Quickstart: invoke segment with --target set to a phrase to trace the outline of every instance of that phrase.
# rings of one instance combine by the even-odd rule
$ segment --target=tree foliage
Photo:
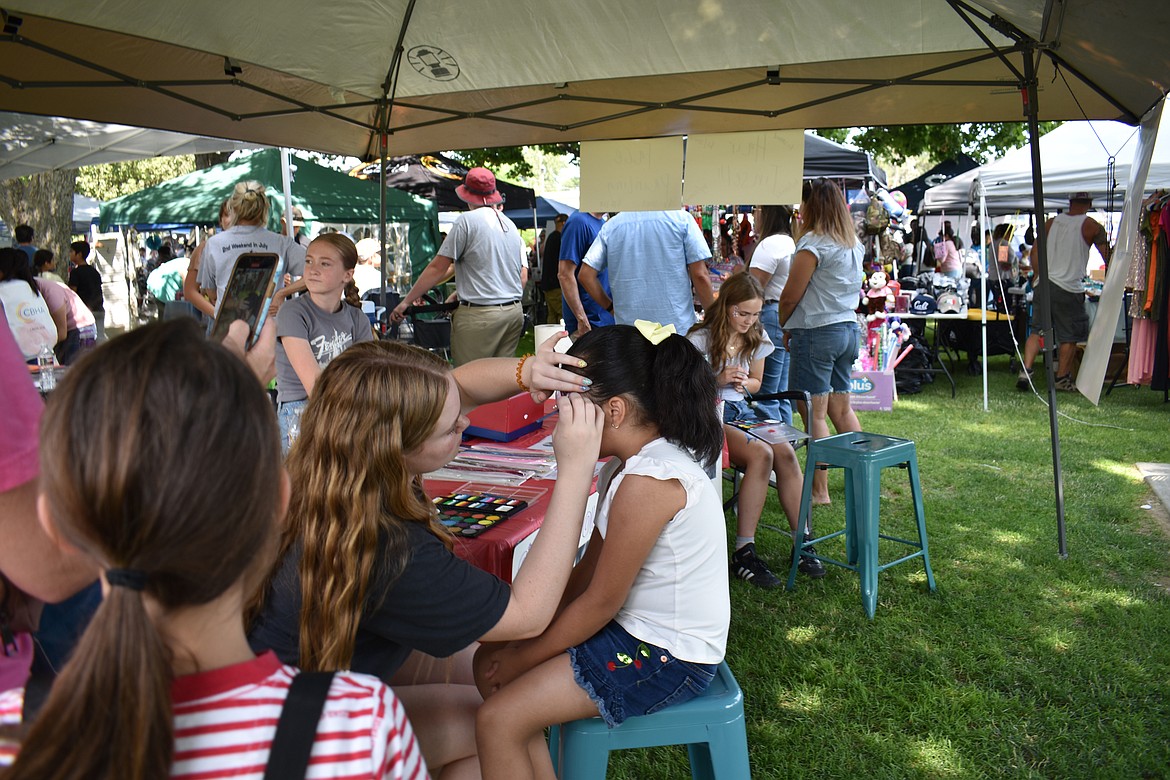
[[[815,131],[820,135],[838,142],[847,142],[861,149],[896,163],[902,163],[908,156],[925,155],[929,166],[950,158],[959,153],[964,153],[981,162],[987,162],[1027,143],[1027,127],[1025,123],[971,123],[954,125],[902,125],[896,126],[828,129]],[[1045,133],[1057,126],[1060,122],[1040,122],[1040,133]]]
[[[167,180],[196,170],[194,158],[191,154],[181,156],[152,158],[84,167],[77,170],[76,188],[79,193],[104,201],[142,190]]]
[[[501,147],[495,148],[460,150],[452,153],[455,158],[468,167],[484,166],[494,172],[507,166],[513,176],[519,178],[533,177],[534,171],[531,162],[524,157],[522,150],[529,147]],[[570,143],[544,144],[533,147],[546,154],[560,156],[571,155],[571,161],[576,161],[579,157],[579,142]]]

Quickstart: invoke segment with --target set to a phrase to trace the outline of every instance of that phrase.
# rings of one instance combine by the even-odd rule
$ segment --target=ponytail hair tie
[[[146,573],[140,570],[132,569],[125,569],[113,568],[106,571],[106,579],[111,587],[117,586],[127,588],[134,591],[140,591],[144,590],[147,579]]]
[[[675,326],[671,323],[664,326],[658,323],[646,320],[635,320],[634,325],[644,337],[654,345],[657,345],[670,336],[676,334]]]

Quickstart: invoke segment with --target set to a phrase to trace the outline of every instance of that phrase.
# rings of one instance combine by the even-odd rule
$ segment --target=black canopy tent
[[[857,181],[872,180],[884,186],[886,182],[885,171],[878,167],[869,153],[848,147],[806,131],[804,142],[804,158],[803,175],[805,179],[823,177],[836,180]]]
[[[979,167],[979,163],[966,154],[961,153],[939,163],[918,177],[898,186],[890,188],[901,191],[905,195],[908,208],[916,212],[920,211],[926,189],[935,186],[949,180],[957,175]]]
[[[468,205],[458,197],[455,191],[465,178],[468,168],[458,162],[439,154],[392,156],[386,163],[386,182],[389,187],[407,192],[434,201],[440,211],[456,211],[467,210]],[[536,196],[534,190],[497,179],[497,189],[503,195],[506,209],[523,209],[532,210],[536,205]],[[381,160],[362,165],[351,171],[351,175],[376,181],[381,177]]]

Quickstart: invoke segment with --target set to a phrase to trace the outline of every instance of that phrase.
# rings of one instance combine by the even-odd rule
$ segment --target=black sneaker
[[[809,557],[816,554],[816,549],[812,546],[804,546],[802,554],[798,566],[798,571],[813,579],[818,579],[826,576],[826,570],[821,561],[814,557]],[[805,536],[806,541],[813,537]]]
[[[1017,378],[1016,386],[1018,390],[1025,391],[1031,388],[1031,378],[1033,375],[1033,369],[1021,368]]]
[[[754,543],[748,543],[738,550],[731,556],[729,569],[732,575],[762,588],[775,588],[781,586],[781,580],[775,576],[764,561],[757,556],[755,552]]]

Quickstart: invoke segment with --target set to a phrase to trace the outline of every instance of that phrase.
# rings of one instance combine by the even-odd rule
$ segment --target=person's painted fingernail
[[[579,360],[578,363],[578,367],[583,368],[587,366],[587,362],[583,360]]]
[[[589,388],[590,387],[586,384],[581,386],[581,392],[587,392]]]
[[[592,385],[593,382],[592,382],[591,378],[585,378],[582,380],[585,385],[588,386]]]

